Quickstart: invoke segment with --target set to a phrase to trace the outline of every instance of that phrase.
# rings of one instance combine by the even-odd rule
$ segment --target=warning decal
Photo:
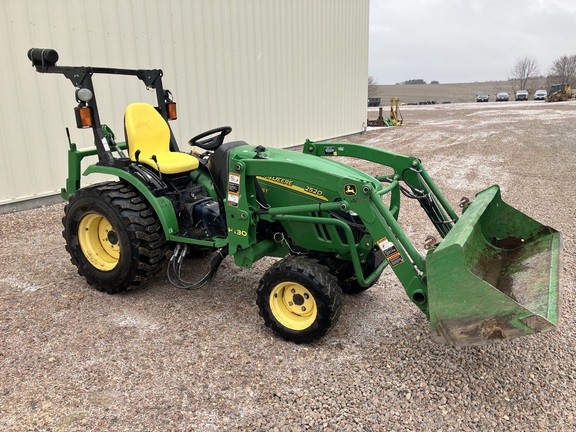
[[[235,207],[238,206],[239,199],[239,195],[235,193],[229,192],[227,201],[228,205],[235,206]]]
[[[378,245],[382,252],[385,256],[392,267],[400,264],[404,262],[401,254],[397,249],[395,245],[386,238],[383,238],[377,242]]]
[[[229,191],[236,193],[239,191],[240,181],[240,176],[234,173],[230,173],[229,176]]]
[[[234,206],[238,206],[239,198],[240,180],[240,176],[235,173],[229,173],[228,190],[228,197],[227,201],[228,205]]]

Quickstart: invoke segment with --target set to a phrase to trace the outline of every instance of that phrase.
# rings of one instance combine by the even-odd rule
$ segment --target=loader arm
[[[390,187],[371,192],[370,206],[362,204],[352,207],[360,216],[378,243],[412,301],[424,311],[429,319],[432,339],[436,342],[457,345],[476,345],[550,330],[558,324],[558,294],[562,241],[560,233],[535,221],[502,201],[499,187],[495,185],[479,192],[471,203],[464,205],[462,218],[458,218],[455,213],[417,159],[355,144],[325,143],[320,144],[307,141],[302,151],[318,156],[349,156],[375,162],[392,168],[394,172],[389,178],[375,177],[390,182]],[[399,179],[408,186],[444,240],[431,247],[423,264],[403,232],[379,197],[390,189],[399,188]],[[402,245],[416,268],[421,271],[421,287],[415,287],[417,278],[411,279],[404,266],[394,265],[405,256],[397,245]],[[396,235],[397,241],[390,241],[390,234]]]
[[[441,236],[444,238],[459,218],[426,171],[419,159],[358,144],[344,143],[317,143],[307,140],[303,149],[303,153],[326,157],[345,156],[370,161],[390,168],[395,172],[391,175],[375,177],[381,181],[389,181],[393,187],[387,192],[391,192],[391,208],[400,208],[400,190],[398,182],[402,181],[410,187],[412,195],[416,198]],[[398,209],[394,216],[398,219]]]

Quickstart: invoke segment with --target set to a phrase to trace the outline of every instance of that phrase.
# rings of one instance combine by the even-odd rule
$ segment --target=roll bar
[[[145,84],[146,88],[155,90],[158,106],[158,110],[168,124],[169,114],[168,105],[174,103],[170,91],[164,89],[162,82],[163,73],[161,69],[128,69],[81,66],[57,66],[59,55],[55,49],[30,48],[27,54],[37,72],[42,73],[48,73],[63,74],[76,88],[76,99],[79,105],[76,109],[77,127],[82,128],[93,128],[94,142],[99,158],[99,164],[112,166],[115,158],[112,154],[100,120],[92,78],[93,74],[101,74],[135,76]],[[180,151],[170,127],[170,150],[175,151]],[[82,117],[80,110],[89,108],[89,115]],[[79,89],[87,89],[90,93],[85,91],[79,96]],[[83,118],[87,121],[82,122]]]

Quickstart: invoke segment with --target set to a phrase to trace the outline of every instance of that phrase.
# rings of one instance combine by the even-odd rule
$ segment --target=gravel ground
[[[62,203],[0,216],[0,430],[13,431],[212,431],[233,430],[278,431],[423,431],[509,430],[514,431],[567,431],[576,429],[576,355],[574,263],[576,251],[574,169],[576,165],[576,101],[561,103],[498,103],[405,107],[403,127],[373,130],[349,140],[420,157],[454,207],[462,195],[470,196],[496,182],[502,186],[502,199],[538,220],[563,232],[562,323],[555,331],[487,346],[458,348],[433,344],[429,338],[426,318],[407,298],[394,274],[388,269],[375,287],[360,295],[346,297],[339,322],[328,336],[311,345],[296,345],[276,338],[263,324],[255,304],[256,283],[273,260],[263,259],[250,270],[239,269],[227,258],[214,281],[199,291],[187,292],[171,287],[162,273],[140,289],[120,295],[109,296],[90,288],[69,261],[61,234]],[[419,209],[408,206],[401,212],[401,223],[420,250],[425,235],[434,233]],[[205,263],[197,261],[193,263],[200,272]]]

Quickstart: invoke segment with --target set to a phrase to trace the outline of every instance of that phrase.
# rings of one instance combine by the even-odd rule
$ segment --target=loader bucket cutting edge
[[[558,290],[561,265],[560,254],[562,245],[560,232],[539,223],[505,203],[501,200],[499,186],[493,186],[479,193],[462,216],[436,249],[430,251],[426,259],[431,337],[434,342],[456,345],[479,345],[502,339],[506,339],[550,330],[558,324]]]

